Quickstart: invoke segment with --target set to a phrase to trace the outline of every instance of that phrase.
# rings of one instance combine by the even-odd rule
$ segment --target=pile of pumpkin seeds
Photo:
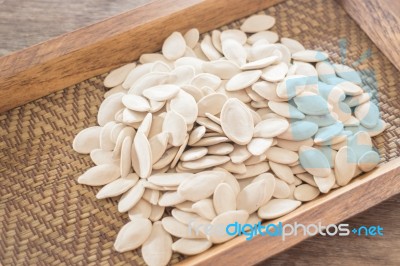
[[[95,165],[78,178],[79,183],[92,186],[103,186],[95,196],[99,199],[118,197],[118,211],[128,214],[130,220],[119,231],[114,247],[119,253],[141,248],[143,258],[148,265],[167,265],[173,251],[188,255],[200,254],[215,244],[227,241],[233,236],[207,234],[202,231],[195,233],[189,230],[189,224],[227,225],[234,222],[249,223],[278,218],[296,209],[303,203],[313,200],[321,194],[347,184],[355,177],[376,167],[381,159],[373,147],[371,137],[382,132],[387,124],[380,119],[378,107],[370,101],[371,95],[363,90],[361,78],[355,70],[345,65],[329,63],[329,53],[306,49],[297,40],[279,37],[275,32],[268,30],[275,25],[275,18],[265,15],[253,15],[245,20],[239,29],[215,30],[200,39],[198,29],[192,29],[184,34],[175,31],[165,40],[160,53],[143,54],[137,63],[130,63],[110,72],[103,83],[109,89],[99,109],[97,120],[99,125],[82,130],[74,139],[73,149],[81,154],[89,154]]]

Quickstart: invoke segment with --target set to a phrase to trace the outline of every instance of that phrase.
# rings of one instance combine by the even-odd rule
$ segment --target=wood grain
[[[331,192],[305,204],[293,212],[281,218],[268,222],[273,223],[294,224],[295,222],[303,224],[315,224],[321,222],[322,225],[335,224],[340,222],[358,213],[363,211],[392,196],[400,193],[400,158],[396,159],[383,165],[377,169],[358,178],[348,185]],[[300,229],[298,236],[293,236],[284,241],[278,237],[266,237],[258,236],[247,242],[244,235],[234,239],[223,244],[216,246],[202,254],[184,260],[179,265],[183,266],[188,265],[240,265],[252,265],[281,252],[307,238]]]
[[[394,64],[399,71],[400,69],[400,1],[384,0],[370,0],[366,1],[352,0],[338,0],[339,2],[350,16],[356,21],[363,30],[380,49],[393,64]]]
[[[115,0],[111,1],[101,0],[71,0],[67,1],[53,0],[35,0],[31,1],[17,0],[0,0],[0,57],[11,53],[48,40],[58,36],[78,29],[126,11],[146,4],[155,0],[136,0],[132,1],[126,0]]]
[[[0,58],[0,99],[8,99],[0,101],[0,112],[4,111],[41,97],[99,74],[104,73],[118,66],[136,59],[140,54],[159,50],[164,39],[173,31],[180,31],[184,32],[194,25],[202,32],[218,27],[282,1],[278,0],[257,1],[249,0],[225,0],[221,1],[205,0],[160,0],[104,21],[23,50],[4,57]],[[224,10],[224,16],[220,15],[212,10]]]

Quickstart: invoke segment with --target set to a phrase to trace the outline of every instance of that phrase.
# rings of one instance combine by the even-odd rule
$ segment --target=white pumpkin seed
[[[207,198],[213,194],[216,187],[223,181],[225,174],[219,171],[205,171],[203,172],[197,173],[194,177],[180,184],[177,191],[179,195],[188,200],[192,201],[196,201]]]
[[[236,210],[236,195],[231,186],[226,183],[220,183],[216,188],[214,192],[213,199],[213,204],[215,211],[218,215],[228,211]]]
[[[216,213],[213,205],[213,201],[210,199],[203,199],[196,202],[192,205],[192,210],[200,216],[205,219],[212,220],[216,215]]]
[[[120,230],[115,241],[114,246],[115,250],[122,253],[127,251],[136,249],[142,245],[150,235],[152,230],[152,225],[150,220],[140,217],[135,217],[134,219],[123,226]]]
[[[175,60],[183,56],[185,52],[186,47],[186,43],[181,33],[177,32],[173,32],[164,42],[163,46],[162,47],[162,52],[165,57],[170,60]]]
[[[145,190],[142,180],[138,181],[133,187],[123,194],[118,204],[118,211],[122,213],[128,211],[135,206],[137,202],[141,199],[143,195]]]
[[[149,203],[145,200],[141,199],[132,209],[130,209],[128,213],[130,220],[134,220],[137,218],[135,217],[140,217],[144,218],[149,219],[151,212],[151,204]]]
[[[78,133],[74,138],[72,146],[75,151],[82,154],[89,154],[92,150],[99,149],[100,147],[100,141],[99,141],[102,128],[98,126],[93,126],[95,127],[90,127],[83,130]]]
[[[275,25],[275,18],[271,16],[265,15],[252,15],[244,21],[240,28],[241,30],[245,32],[250,33],[258,32],[267,30],[271,28]]]
[[[250,71],[244,71],[235,75],[227,82],[226,86],[226,90],[229,91],[236,91],[244,89],[252,85],[261,77],[262,71],[258,70],[252,70]]]
[[[254,129],[254,124],[252,116],[250,112],[246,106],[240,101],[236,99],[230,99],[226,101],[222,109],[220,118],[221,120],[221,126],[226,136],[231,140],[236,143],[240,145],[244,145],[249,143],[253,135]]]
[[[93,186],[100,186],[105,185],[115,180],[120,177],[120,167],[114,164],[102,164],[102,165],[92,167],[92,168],[88,169],[85,173],[78,177],[78,183]]]
[[[316,188],[313,186],[307,184],[303,184],[298,186],[297,186],[294,191],[294,195],[295,199],[296,199],[303,202],[308,201],[310,201],[316,198],[320,193],[320,191]]]
[[[143,244],[141,251],[143,258],[147,265],[152,266],[163,266],[168,264],[172,256],[172,249],[171,247],[173,242],[171,237],[164,229],[161,222],[154,222],[150,235]]]
[[[272,199],[265,205],[261,207],[258,211],[258,216],[263,219],[273,219],[281,217],[293,211],[301,205],[301,201],[294,200],[290,199]]]
[[[212,243],[206,239],[191,239],[181,238],[172,244],[172,249],[173,251],[178,252],[185,255],[189,255],[189,256],[198,254],[203,252],[210,248],[212,245]]]

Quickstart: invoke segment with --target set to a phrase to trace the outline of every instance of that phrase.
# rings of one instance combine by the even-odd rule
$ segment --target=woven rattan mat
[[[95,195],[99,189],[80,185],[76,182],[77,177],[92,165],[89,156],[76,154],[70,147],[75,134],[85,127],[95,125],[97,110],[102,100],[105,89],[102,85],[103,74],[61,91],[9,111],[0,115],[0,195],[0,265],[85,265],[89,264],[116,265],[144,265],[139,251],[120,254],[112,250],[114,239],[121,226],[128,220],[127,215],[118,213],[116,206],[116,199],[96,200]],[[375,143],[379,148],[384,162],[399,157],[400,145],[399,137],[400,133],[400,82],[399,73],[355,23],[335,1],[315,0],[296,1],[292,0],[269,8],[265,12],[277,18],[277,23],[273,30],[277,31],[279,35],[298,39],[308,48],[328,50],[334,62],[343,62],[349,65],[359,62],[355,68],[360,71],[367,84],[372,88],[379,88],[379,94],[374,94],[375,100],[379,99],[382,118],[391,125],[383,134],[375,138]],[[172,262],[177,262],[183,258],[175,253]],[[235,23],[228,27],[239,25]]]

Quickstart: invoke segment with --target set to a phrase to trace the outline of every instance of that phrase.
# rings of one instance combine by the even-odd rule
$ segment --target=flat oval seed
[[[320,193],[320,191],[316,188],[310,185],[306,184],[302,184],[302,185],[297,186],[294,191],[294,195],[295,199],[296,199],[303,202],[308,201],[310,201],[316,198]]]
[[[320,128],[317,132],[314,139],[314,142],[318,144],[319,143],[325,142],[330,140],[341,133],[343,130],[343,124],[339,122],[329,126]]]
[[[196,103],[196,101],[193,96],[186,92],[182,90],[180,90],[176,97],[171,100],[169,105],[170,109],[181,115],[185,120],[188,125],[192,124],[195,122],[198,115],[198,109]]]
[[[146,178],[150,176],[152,169],[152,157],[151,148],[148,140],[145,135],[141,132],[137,132],[137,133],[134,139],[134,144],[138,161],[139,163],[139,171],[138,175],[142,178]]]
[[[335,170],[336,181],[339,186],[343,186],[348,184],[353,177],[355,173],[357,166],[357,160],[356,155],[353,150],[349,147],[345,146],[345,147],[340,148],[335,158],[335,166],[334,170]]]
[[[101,164],[103,165],[95,166],[93,167],[88,169],[85,173],[78,177],[78,183],[93,186],[100,186],[105,185],[115,180],[120,177],[120,167],[114,164]]]
[[[312,175],[322,177],[326,177],[330,175],[331,171],[330,165],[327,159],[321,151],[312,147],[306,146],[302,146],[299,150],[299,157],[301,166],[308,172]]]
[[[186,199],[192,201],[196,201],[207,198],[213,194],[218,184],[222,182],[224,178],[225,174],[224,172],[216,171],[204,171],[206,172],[201,172],[197,174],[189,180],[180,184],[177,191],[179,195],[180,195]]]
[[[227,155],[231,153],[233,151],[234,147],[232,144],[228,143],[218,143],[220,144],[213,145],[208,147],[208,154],[217,155]]]
[[[252,155],[257,156],[258,156],[265,153],[272,145],[273,141],[273,139],[269,138],[254,138],[247,144],[247,148]]]
[[[333,64],[333,67],[337,75],[342,78],[346,80],[354,83],[358,85],[362,84],[361,78],[360,77],[358,73],[352,68],[348,66],[340,64]]]
[[[188,225],[194,221],[195,220],[200,218],[200,216],[198,214],[181,210],[177,208],[173,208],[171,212],[172,216],[177,220],[182,223]],[[192,209],[191,210],[192,212]]]
[[[121,152],[120,167],[121,177],[123,178],[127,176],[130,173],[131,169],[131,155],[132,139],[130,136],[126,136],[122,144]]]
[[[330,57],[329,56],[326,52],[317,51],[313,50],[302,50],[304,51],[299,51],[292,54],[292,58],[295,60],[296,60],[313,63],[311,62],[318,62],[326,60]]]
[[[305,89],[305,87],[307,83],[308,78],[306,76],[302,75],[294,75],[286,77],[283,81],[282,81],[278,83],[276,91],[278,97],[285,99],[290,99],[301,94]]]
[[[139,178],[136,174],[132,173],[130,174],[124,178],[119,178],[103,187],[96,195],[97,200],[98,199],[102,199],[110,197],[114,197],[122,194],[134,186],[137,182]]]
[[[159,160],[162,156],[166,150],[167,148],[169,136],[169,134],[165,132],[162,132],[150,138],[149,143],[151,149],[152,159],[152,164],[153,164]]]
[[[213,92],[219,87],[221,83],[221,79],[219,77],[212,74],[206,73],[202,73],[197,75],[191,80],[191,85],[192,85],[198,88],[208,87],[208,88],[212,89],[212,93]]]
[[[339,78],[335,78],[339,81],[333,83],[338,86],[344,91],[346,95],[355,96],[360,95],[364,92],[362,88],[359,86],[351,82]]]
[[[266,172],[270,169],[269,166],[269,164],[265,161],[260,162],[255,164],[249,165],[246,166],[246,172],[245,172],[242,174],[236,174],[235,177],[237,179],[243,179],[256,176]]]
[[[222,50],[225,57],[226,58],[239,66],[245,65],[247,57],[247,53],[245,49],[238,41],[232,39],[228,39],[222,42]]]
[[[161,173],[159,174],[155,174],[150,176],[147,180],[152,183],[159,186],[179,186],[185,179],[189,179],[194,177],[194,175],[190,173]]]
[[[152,63],[145,63],[147,64],[139,65],[137,67],[130,71],[128,75],[122,84],[122,86],[124,89],[128,89],[141,77],[151,72],[153,65]]]
[[[196,213],[203,218],[208,220],[212,220],[216,215],[213,204],[213,201],[210,199],[203,199],[196,202],[192,205],[192,210]]]
[[[141,96],[132,94],[127,94],[129,95],[124,95],[122,98],[122,102],[126,108],[130,109],[131,110],[141,112],[145,112],[150,110],[150,105],[148,101],[148,100]]]
[[[131,70],[132,70],[136,67],[136,63],[130,63],[113,70],[108,74],[104,80],[104,86],[108,88],[116,87],[117,86],[123,83],[126,78]]]
[[[186,161],[181,163],[184,168],[195,170],[199,170],[223,164],[230,160],[230,157],[226,156],[208,155],[199,159],[191,161]]]
[[[286,140],[297,141],[301,141],[306,140],[312,137],[318,130],[318,125],[314,123],[306,121],[295,121],[297,122],[290,123],[289,128],[283,133],[279,135],[278,134],[278,138]]]
[[[175,60],[183,56],[185,52],[186,48],[186,43],[181,33],[177,32],[173,32],[164,42],[162,48],[162,52],[165,57],[169,60]]]
[[[119,165],[120,163],[119,159],[114,159],[113,156],[113,152],[111,151],[104,151],[100,149],[95,149],[90,152],[90,156],[94,164],[95,163],[97,165],[108,164],[112,164]]]
[[[215,60],[217,60],[222,57],[221,55],[213,45],[212,42],[211,38],[208,34],[204,36],[200,46],[201,48],[201,50],[204,54],[210,61]]]
[[[327,177],[322,177],[314,176],[314,180],[318,187],[321,193],[327,193],[332,189],[335,184],[336,180],[335,176],[333,172],[331,172],[331,174]]]
[[[131,208],[135,206],[137,202],[141,199],[145,191],[142,180],[141,180],[135,184],[132,188],[123,194],[118,204],[118,211],[122,213],[125,212],[129,211]]]
[[[219,93],[214,93],[205,96],[199,100],[197,104],[198,108],[198,116],[202,116],[205,117],[207,112],[213,115],[219,114],[221,112],[222,108],[227,100],[228,99],[226,95]]]
[[[198,254],[203,252],[210,248],[212,245],[212,243],[206,239],[191,239],[181,238],[172,244],[172,250],[179,253],[186,255],[190,255],[189,256]]]
[[[258,32],[267,30],[271,28],[275,25],[275,18],[271,16],[265,15],[252,15],[244,21],[240,28],[241,30],[245,32],[250,33]]]
[[[362,171],[366,172],[370,171],[378,165],[380,161],[380,158],[378,153],[374,151],[369,151],[365,153],[358,159],[358,166]]]
[[[283,139],[278,139],[277,146],[288,150],[295,151],[299,151],[300,147],[303,146],[313,146],[314,142],[312,138],[310,138],[303,140],[299,141],[295,141]]]
[[[163,227],[167,232],[176,237],[185,238],[204,238],[204,236],[200,231],[192,230],[187,225],[180,222],[173,217],[164,217],[161,222],[162,222]]]
[[[224,228],[230,224],[236,222],[240,224],[244,224],[247,220],[249,216],[249,215],[246,211],[242,210],[237,210],[235,211],[229,211],[221,214],[217,216],[212,220],[211,225],[215,227],[216,225],[221,226]],[[229,235],[224,232],[220,232],[212,233],[211,231],[211,234],[207,235],[208,240],[216,244],[225,242],[234,237],[234,236]]]
[[[265,68],[277,62],[279,62],[280,58],[278,56],[274,55],[272,56],[271,56],[253,61],[245,64],[241,65],[241,69],[244,70],[251,70]]]
[[[292,171],[290,167],[286,165],[275,163],[271,161],[269,164],[271,168],[275,175],[281,179],[289,184],[293,184],[295,182],[295,178]]]
[[[268,103],[268,107],[274,112],[279,115],[287,118],[300,119],[304,119],[305,117],[305,115],[292,105],[286,102],[279,102],[269,101]]]
[[[206,147],[194,147],[196,148],[192,148],[183,152],[180,158],[181,161],[191,161],[199,159],[203,157],[207,154],[208,150]]]
[[[295,53],[300,51],[304,51],[305,49],[303,45],[296,40],[289,38],[282,37],[281,39],[281,43],[284,45],[289,49],[291,53]]]
[[[165,207],[157,205],[151,205],[152,208],[151,213],[149,218],[152,222],[156,222],[160,220],[164,213],[165,209]]]
[[[370,102],[366,102],[356,107],[354,111],[355,117],[360,121],[361,125],[367,128],[373,128],[378,124],[379,118],[379,110],[377,106],[374,103]]]
[[[294,200],[290,199],[272,199],[265,205],[261,207],[258,211],[258,216],[263,219],[273,219],[284,216],[285,215],[293,211],[301,205],[301,201]]]
[[[170,143],[174,146],[179,146],[183,144],[185,140],[187,133],[187,126],[185,121],[183,117],[174,111],[168,111],[163,122],[162,131],[170,134],[170,138],[169,139]]]
[[[185,40],[187,46],[193,49],[195,47],[199,40],[199,36],[200,34],[198,30],[199,29],[193,28],[189,30],[183,36]]]
[[[253,135],[254,129],[254,124],[252,116],[250,111],[240,100],[231,98],[224,105],[222,109],[220,117],[221,121],[221,125],[222,129],[227,137],[234,142],[240,145],[244,145],[249,143]]]
[[[213,197],[213,204],[215,211],[218,215],[225,212],[229,211],[236,210],[236,195],[231,186],[226,183],[220,183],[216,188]]]
[[[161,222],[155,222],[152,228],[151,233],[147,239],[143,244],[141,251],[144,260],[147,265],[152,266],[163,266],[168,264],[172,256],[172,238],[164,229]]]
[[[264,179],[254,183],[252,183],[247,186],[238,194],[237,199],[236,205],[238,210],[244,210],[250,214],[256,211],[266,202],[270,200],[273,194],[274,190],[273,179]]]
[[[293,99],[297,107],[297,109],[305,114],[310,115],[324,115],[329,113],[330,112],[329,107],[327,102],[322,96],[309,92],[304,92]]]
[[[272,138],[277,136],[281,134],[286,131],[289,127],[289,124],[286,119],[276,118],[269,118],[271,119],[266,119],[260,122],[255,126],[254,133],[254,137],[268,138]]]
[[[178,86],[170,84],[162,84],[164,85],[159,85],[148,88],[143,91],[143,95],[147,98],[156,101],[164,101],[169,100],[173,98],[177,95],[180,90]]]
[[[282,198],[287,198],[291,195],[290,194],[291,191],[289,186],[287,183],[280,179],[276,178],[275,180],[275,184],[273,193],[273,197],[284,199]]]
[[[148,219],[150,217],[152,208],[151,209],[151,204],[145,200],[141,199],[133,208],[129,210],[128,214],[130,219],[134,221],[136,217],[140,217]]]
[[[159,199],[158,205],[163,207],[174,206],[181,203],[185,201],[185,198],[184,198],[175,191],[169,192],[171,191],[168,191],[161,195],[161,196]]]
[[[93,150],[100,148],[100,135],[103,127],[95,126],[84,129],[77,134],[74,139],[73,142],[72,146],[75,151],[82,154],[88,154]]]
[[[355,96],[349,96],[343,101],[350,107],[354,107],[360,105],[369,101],[371,97],[370,93],[362,93],[362,94]]]
[[[234,40],[243,45],[246,43],[247,39],[247,35],[243,32],[237,29],[227,29],[222,32],[220,38],[221,38],[221,42],[224,42],[228,40]]]
[[[283,80],[288,72],[288,67],[286,63],[282,62],[280,62],[280,63],[266,67],[262,72],[261,78],[267,81],[272,82],[279,82]]]
[[[254,70],[250,71],[244,71],[235,75],[227,82],[226,86],[226,90],[229,91],[236,91],[244,89],[252,85],[253,84],[261,77],[262,71],[258,70]]]
[[[210,73],[219,77],[222,79],[228,80],[237,74],[241,72],[241,71],[237,64],[231,61],[225,60],[215,60],[217,61],[205,62],[202,65],[202,70],[207,73]]]
[[[298,154],[292,151],[283,149],[278,147],[271,147],[266,151],[267,159],[277,163],[284,164],[292,164],[296,162],[299,158]]]
[[[272,44],[277,42],[279,39],[279,38],[278,34],[272,31],[260,31],[248,37],[247,42],[251,45],[255,44],[257,41],[262,40],[267,41],[267,42]]]
[[[152,230],[152,225],[150,220],[140,217],[136,217],[134,219],[123,226],[118,233],[117,237],[114,244],[114,248],[119,252],[124,252],[135,249],[142,245],[150,235]]]

